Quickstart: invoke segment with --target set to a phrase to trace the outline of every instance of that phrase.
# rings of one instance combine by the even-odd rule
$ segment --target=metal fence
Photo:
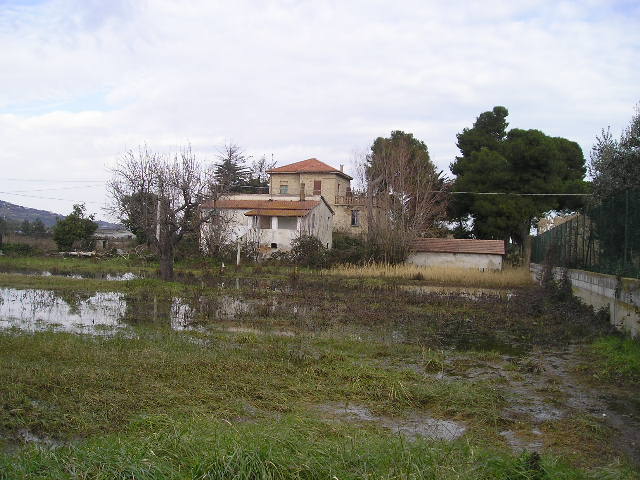
[[[552,265],[636,278],[640,278],[640,190],[629,190],[623,193],[599,202],[594,202],[585,207],[581,212],[563,223],[533,238],[532,251],[532,262],[537,263],[547,263]]]

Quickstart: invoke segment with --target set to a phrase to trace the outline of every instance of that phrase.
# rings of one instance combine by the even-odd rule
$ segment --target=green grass
[[[593,373],[596,377],[615,382],[630,382],[640,383],[640,340],[615,335],[599,338],[592,343],[590,349],[596,363],[591,365]]]
[[[247,270],[253,277],[239,288],[220,288],[217,277],[189,283],[167,283],[152,279],[122,282],[0,274],[0,286],[52,289],[71,306],[96,290],[125,292],[128,317],[122,321],[134,324],[109,336],[87,336],[51,331],[28,333],[15,330],[0,331],[0,453],[3,438],[13,438],[21,429],[65,442],[65,446],[51,449],[28,445],[0,456],[0,479],[29,478],[396,478],[499,478],[506,479],[577,478],[639,478],[613,463],[616,454],[607,449],[611,434],[606,428],[596,435],[592,424],[552,422],[544,437],[552,439],[538,467],[535,458],[511,453],[499,432],[505,429],[531,430],[531,426],[501,417],[509,395],[499,376],[482,381],[464,377],[467,371],[502,361],[501,348],[515,344],[523,353],[537,345],[549,348],[578,340],[589,341],[607,331],[588,310],[572,303],[555,301],[537,287],[522,287],[512,299],[486,295],[473,300],[455,295],[419,295],[388,284],[371,284],[367,278],[343,278],[306,273],[297,278]],[[343,402],[363,407],[384,418],[405,418],[418,415],[461,421],[468,427],[464,436],[455,442],[406,441],[374,422],[335,421],[320,407]],[[202,331],[172,331],[168,323],[152,325],[146,317],[153,308],[166,319],[171,297],[177,296],[199,315]],[[230,297],[253,302],[255,307],[235,317],[231,325],[254,328],[267,334],[216,331],[225,324],[214,312]],[[269,329],[295,332],[295,338],[269,334]],[[456,376],[454,381],[433,379],[434,372]],[[522,364],[527,376],[531,366]]]
[[[0,333],[0,382],[3,386],[1,392],[0,429],[14,431],[24,427],[35,433],[59,437],[82,436],[118,430],[136,415],[146,414],[242,416],[247,408],[270,412],[290,413],[315,404],[346,400],[364,405],[374,412],[399,413],[407,409],[427,409],[435,415],[466,419],[481,429],[496,422],[502,398],[497,388],[488,382],[425,382],[413,371],[380,367],[374,360],[399,354],[420,356],[419,347],[374,345],[366,352],[359,349],[360,342],[323,340],[315,342],[250,334],[208,336],[157,331],[153,333],[140,333],[135,337],[96,338],[60,333],[14,334]]]
[[[473,446],[461,440],[452,443],[421,440],[408,442],[400,437],[380,432],[370,432],[347,425],[338,425],[289,415],[277,420],[237,423],[225,422],[204,416],[196,416],[188,420],[172,418],[168,415],[142,415],[133,420],[123,432],[93,438],[60,448],[44,449],[33,446],[22,450],[16,455],[0,455],[0,479],[136,479],[140,480],[187,479],[360,479],[364,478],[461,480],[592,479],[631,479],[638,478],[633,472],[616,464],[587,471],[571,467],[557,457],[545,456],[539,459],[529,454],[514,455],[485,447]]]

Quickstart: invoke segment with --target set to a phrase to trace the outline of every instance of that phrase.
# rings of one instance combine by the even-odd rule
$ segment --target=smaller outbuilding
[[[421,238],[414,241],[407,262],[412,264],[433,267],[441,267],[464,268],[486,270],[501,270],[505,251],[504,241],[497,240],[456,239],[446,238]]]

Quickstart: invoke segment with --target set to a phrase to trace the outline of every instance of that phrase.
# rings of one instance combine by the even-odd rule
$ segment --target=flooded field
[[[588,360],[582,352],[593,339],[613,333],[608,323],[580,304],[536,287],[497,290],[423,286],[371,286],[364,280],[337,280],[318,277],[283,279],[217,277],[189,279],[180,294],[169,294],[152,286],[99,292],[84,288],[0,288],[0,336],[6,369],[0,371],[6,385],[15,385],[2,394],[8,409],[0,410],[0,438],[5,438],[5,451],[20,452],[20,446],[35,443],[48,449],[100,433],[125,428],[131,412],[174,411],[176,415],[199,413],[242,422],[275,421],[288,413],[338,428],[354,428],[403,437],[405,441],[468,442],[496,447],[515,455],[525,452],[564,456],[579,467],[619,462],[640,466],[640,408],[635,385],[607,388],[589,383],[584,373]],[[79,385],[53,393],[45,387],[75,377]],[[58,370],[49,370],[34,352],[40,350]],[[100,278],[128,283],[128,277]],[[113,410],[112,401],[118,405],[118,414],[100,413]],[[85,408],[82,399],[90,398],[91,408]],[[76,355],[83,359],[76,368],[73,364]]]

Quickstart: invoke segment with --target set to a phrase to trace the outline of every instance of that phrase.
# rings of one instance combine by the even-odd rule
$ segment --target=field
[[[0,292],[0,479],[78,478],[131,479],[243,478],[303,479],[398,478],[469,479],[639,478],[640,406],[640,349],[637,342],[619,337],[605,320],[561,290],[545,289],[526,280],[526,272],[507,272],[504,276],[480,277],[431,271],[386,273],[352,269],[312,272],[281,268],[247,267],[236,270],[205,264],[183,264],[177,283],[163,283],[152,277],[156,267],[122,259],[105,261],[36,258],[0,260]]]

